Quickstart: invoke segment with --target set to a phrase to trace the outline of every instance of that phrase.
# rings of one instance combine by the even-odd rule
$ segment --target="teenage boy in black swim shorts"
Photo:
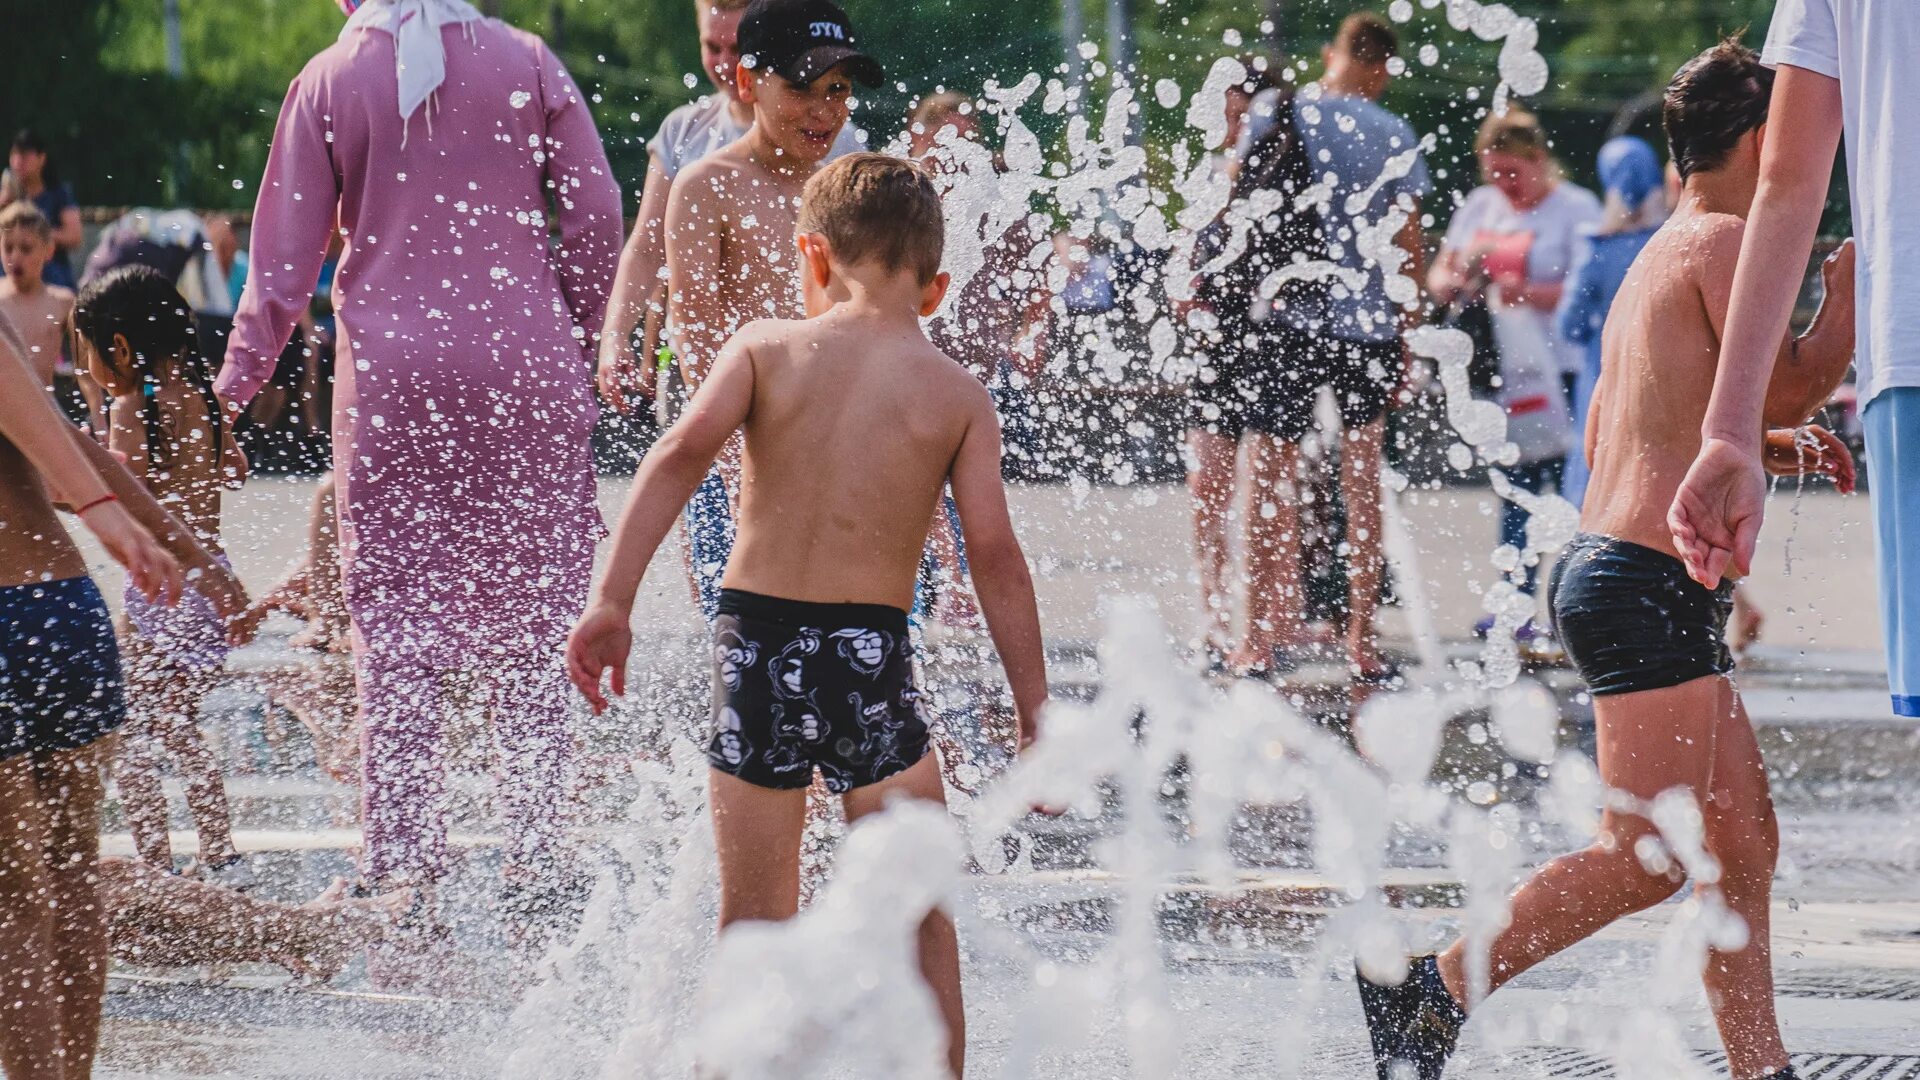
[[[816,769],[841,796],[850,821],[881,810],[893,797],[945,801],[919,700],[905,625],[923,548],[945,484],[952,484],[982,612],[1006,669],[1025,746],[1032,741],[1047,687],[1031,576],[1011,525],[1000,473],[1001,434],[991,400],[980,381],[929,343],[918,321],[938,309],[949,279],[939,269],[943,238],[941,204],[930,176],[912,162],[860,153],[830,164],[806,183],[797,228],[807,320],[759,320],[729,340],[688,410],[646,456],[616,534],[608,569],[567,646],[569,673],[596,710],[606,707],[600,678],[610,670],[614,694],[623,694],[634,593],[655,550],[729,438],[740,429],[745,445],[739,536],[726,570],[713,643],[714,701],[709,751],[711,798],[722,885],[720,923],[787,919],[797,911],[805,791]],[[957,945],[951,921],[936,910],[920,928],[920,964],[946,1018],[952,1071],[961,1074],[965,1039]]]
[[[1510,919],[1482,958],[1456,943],[1442,954],[1415,958],[1409,978],[1395,986],[1359,979],[1379,1075],[1438,1080],[1469,1008],[1520,973],[1628,914],[1660,903],[1687,884],[1684,871],[1651,870],[1640,861],[1641,840],[1658,838],[1647,811],[1654,798],[1677,787],[1692,793],[1703,814],[1705,847],[1720,866],[1717,878],[1692,882],[1745,922],[1746,944],[1710,952],[1703,977],[1734,1080],[1793,1077],[1774,1011],[1768,911],[1779,835],[1752,726],[1729,677],[1733,664],[1724,640],[1731,585],[1712,592],[1692,581],[1672,550],[1665,514],[1698,448],[1745,222],[1757,185],[1773,75],[1752,52],[1730,39],[1686,63],[1666,90],[1663,119],[1685,188],[1677,211],[1636,260],[1611,311],[1604,338],[1603,371],[1589,421],[1586,446],[1593,470],[1578,538],[1561,554],[1549,592],[1558,633],[1594,697],[1600,771],[1613,793],[1593,846],[1544,865],[1513,895]],[[1786,342],[1768,393],[1768,425],[1798,425],[1833,392],[1849,365],[1854,325],[1851,244],[1824,267],[1828,300],[1805,337]],[[1829,433],[1807,428],[1770,433],[1770,466],[1778,472],[1818,471],[1850,488],[1853,464]]]

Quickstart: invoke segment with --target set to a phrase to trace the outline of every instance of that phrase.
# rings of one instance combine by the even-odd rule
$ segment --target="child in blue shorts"
[[[107,967],[106,921],[95,882],[103,769],[124,708],[119,660],[107,609],[78,550],[55,515],[55,499],[70,508],[148,599],[178,602],[184,565],[197,573],[195,584],[227,622],[229,640],[245,640],[254,624],[242,586],[103,449],[66,422],[24,361],[25,349],[11,324],[0,324],[0,480],[0,821],[0,961],[0,1072],[13,1076],[90,1075]]]

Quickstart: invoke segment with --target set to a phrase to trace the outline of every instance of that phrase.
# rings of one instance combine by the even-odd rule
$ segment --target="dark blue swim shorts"
[[[25,755],[42,756],[83,747],[114,731],[125,718],[125,701],[119,654],[107,605],[91,579],[84,576],[42,583],[0,587],[0,760]]]
[[[1579,534],[1561,554],[1551,578],[1550,600],[1556,634],[1592,695],[1601,696],[1666,688],[1708,676],[1729,674],[1735,665],[1724,636],[1732,606],[1732,582],[1711,591],[1691,579],[1678,558],[1631,542],[1595,534]]]

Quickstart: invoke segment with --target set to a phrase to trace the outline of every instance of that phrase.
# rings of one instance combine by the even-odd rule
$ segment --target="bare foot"
[[[336,878],[322,894],[302,906],[300,910],[325,917],[325,924],[314,934],[315,940],[302,947],[290,948],[279,962],[305,980],[322,983],[330,981],[343,969],[355,954],[383,938],[396,927],[415,903],[416,891],[411,888],[401,888],[370,897],[352,898],[348,896],[349,886],[345,879]]]

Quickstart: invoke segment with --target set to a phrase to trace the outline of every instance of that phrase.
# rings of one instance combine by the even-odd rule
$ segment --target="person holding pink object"
[[[243,406],[266,382],[312,290],[336,227],[345,240],[333,288],[339,330],[333,429],[343,584],[352,624],[363,733],[363,875],[376,890],[431,884],[447,872],[443,743],[453,681],[471,678],[490,719],[501,770],[507,905],[548,914],[571,879],[561,852],[571,745],[568,684],[558,660],[570,623],[585,606],[594,549],[603,533],[591,460],[594,343],[622,241],[621,202],[585,97],[544,43],[457,0],[365,0],[352,10],[339,41],[312,59],[287,92],[257,200],[249,276],[216,390],[233,407]]]

